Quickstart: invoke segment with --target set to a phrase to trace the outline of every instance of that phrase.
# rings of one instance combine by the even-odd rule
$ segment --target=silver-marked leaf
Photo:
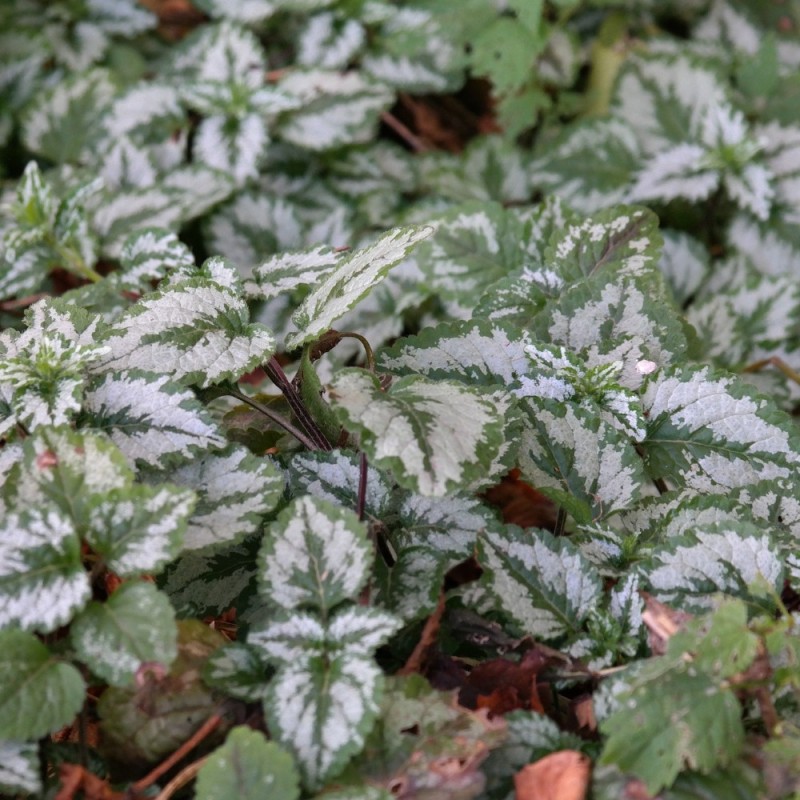
[[[199,498],[188,523],[184,543],[184,550],[193,550],[236,542],[259,530],[265,514],[273,510],[283,496],[284,474],[270,458],[258,458],[241,445],[231,443],[222,452],[205,454],[170,472],[149,476],[150,480],[159,481],[165,478],[172,483],[192,489]]]
[[[382,606],[398,616],[407,623],[430,616],[435,609],[441,595],[445,575],[449,567],[454,565],[433,548],[426,545],[406,546],[397,554],[395,563],[389,568],[381,560],[376,564],[377,581],[377,598]]]
[[[679,484],[703,493],[722,494],[764,480],[789,477],[796,474],[800,460],[800,445],[794,423],[769,400],[757,394],[746,384],[733,376],[715,373],[708,367],[685,367],[656,374],[644,389],[643,406],[648,417],[647,436],[641,446],[649,474],[654,477],[668,476]]]
[[[0,740],[18,740],[39,739],[70,723],[83,705],[86,686],[79,672],[74,666],[55,657],[44,644],[33,635],[19,630],[0,631]]]
[[[505,530],[488,532],[479,539],[478,559],[485,571],[483,580],[504,612],[508,613],[525,634],[548,640],[579,634],[582,626],[599,602],[602,595],[602,583],[595,569],[567,539],[554,537],[546,531],[537,529],[525,532],[510,526]]]
[[[91,594],[88,576],[81,563],[80,540],[70,519],[53,507],[34,508],[17,513],[8,513],[0,524],[0,627],[16,626],[23,629],[48,633],[65,624],[89,601]]]
[[[137,82],[115,97],[109,108],[102,116],[102,125],[109,141],[116,142],[128,137],[137,143],[166,143],[174,132],[180,129],[184,123],[185,113],[181,106],[179,88],[166,83],[159,83],[157,77],[155,81]]]
[[[603,519],[631,506],[638,500],[647,479],[641,459],[628,438],[602,419],[598,409],[592,409],[590,404],[577,405],[548,399],[527,398],[520,403],[527,415],[519,451],[519,465],[526,479],[569,511],[582,524]]]
[[[452,208],[436,219],[436,232],[415,254],[415,259],[431,285],[444,297],[471,303],[492,283],[523,264],[523,225],[516,216],[496,203],[474,202]]]
[[[177,655],[177,631],[174,612],[168,598],[151,583],[140,581],[132,581],[122,585],[103,603],[92,601],[74,620],[70,629],[70,638],[78,657],[97,675],[114,687],[129,685],[143,662],[156,662],[168,667]]]
[[[762,594],[766,587],[775,595],[779,595],[783,585],[783,564],[778,548],[762,529],[744,520],[736,520],[695,526],[683,536],[671,538],[653,550],[647,568],[640,568],[641,581],[662,601],[695,612],[711,609],[714,601],[714,593],[721,592],[748,599],[752,593]]]
[[[660,271],[664,274],[678,304],[685,304],[698,290],[710,271],[710,256],[704,245],[697,239],[681,231],[665,230],[662,234],[664,246],[659,264]]]
[[[363,25],[356,19],[342,19],[332,12],[324,12],[309,16],[298,38],[297,63],[307,67],[316,67],[328,70],[345,69],[362,47],[367,37]]]
[[[479,488],[489,485],[508,469],[497,461],[507,447],[505,436],[509,400],[450,381],[432,381],[419,376],[408,376],[395,381],[389,393],[383,392],[376,376],[359,369],[345,369],[338,372],[329,386],[328,395],[332,407],[345,428],[358,433],[362,447],[375,467],[388,470],[402,486],[423,495],[437,497],[466,487]]]
[[[374,135],[381,112],[389,108],[394,101],[394,94],[385,84],[374,81],[356,71],[340,73],[320,70],[293,71],[277,85],[283,92],[300,100],[303,105],[286,118],[277,129],[277,135],[289,143],[310,151],[321,151],[340,146],[368,142]]]
[[[263,598],[282,608],[313,607],[326,617],[332,608],[345,600],[355,598],[367,579],[373,556],[373,548],[368,539],[365,524],[351,511],[323,500],[306,495],[295,499],[272,523],[259,553],[259,581]]]
[[[0,791],[12,795],[19,793],[30,795],[41,794],[42,790],[41,768],[39,754],[39,746],[37,742],[6,741],[0,741]]]
[[[173,462],[181,462],[206,451],[225,447],[226,440],[210,414],[190,390],[173,381],[167,376],[135,370],[109,372],[97,377],[85,397],[84,409],[89,416],[93,427],[104,430],[132,465],[162,468]]]
[[[341,258],[340,255],[327,246],[318,246],[307,250],[292,252],[280,252],[253,268],[253,282],[247,284],[248,293],[255,298],[262,299],[271,299],[284,293],[308,286],[313,286],[332,272]]]
[[[102,371],[115,371],[136,368],[169,375],[186,385],[194,383],[204,388],[228,379],[235,379],[269,359],[276,347],[272,333],[260,325],[248,323],[249,312],[245,301],[215,282],[202,279],[192,279],[161,291],[146,295],[115,322],[103,342],[111,347],[111,353],[101,361]]]
[[[90,510],[86,539],[96,553],[102,556],[107,565],[122,578],[145,574],[155,575],[169,562],[176,558],[182,547],[188,519],[195,504],[194,492],[167,485],[156,487],[134,485],[123,489],[112,490]]]
[[[213,688],[220,689],[230,696],[249,702],[262,701],[266,695],[269,678],[267,668],[253,646],[239,642],[231,642],[216,650],[210,655],[203,668],[202,675],[204,682]]]
[[[219,114],[207,117],[201,121],[197,129],[193,145],[193,157],[198,161],[232,176],[238,185],[244,184],[248,179],[257,177],[259,164],[269,143],[269,137],[266,122],[260,113],[250,113],[240,117],[232,117]]]
[[[273,14],[282,4],[271,0],[197,0],[196,7],[204,11],[213,18],[224,18],[247,25],[252,25],[262,22]]]
[[[547,302],[548,295],[557,295],[563,285],[563,281],[553,270],[535,269],[526,267],[489,285],[473,310],[472,319],[477,321],[487,319],[499,324],[513,326],[518,330],[524,330]],[[545,273],[553,279],[552,290],[545,293],[542,288]]]
[[[501,386],[514,393],[519,387],[519,378],[530,369],[530,362],[523,349],[531,341],[526,332],[517,333],[499,323],[481,319],[466,321],[446,322],[424,330],[415,336],[403,337],[400,342],[380,354],[379,361],[381,368],[399,375],[418,373],[434,379],[451,379],[460,380],[470,385]]]
[[[114,87],[109,74],[103,70],[90,70],[58,82],[31,106],[23,121],[22,136],[27,149],[56,163],[77,162],[83,157],[92,158],[91,148],[99,137],[101,116],[104,109],[108,107],[114,93]]]
[[[410,250],[433,233],[433,228],[429,226],[398,228],[390,230],[373,243],[342,258],[331,273],[310,293],[291,317],[299,330],[286,337],[286,347],[292,349],[315,339],[327,330],[386,276],[389,270],[405,258]]]
[[[544,259],[547,268],[554,269],[568,285],[596,276],[604,281],[610,271],[617,277],[631,277],[648,276],[657,265],[661,252],[662,240],[658,230],[658,219],[653,212],[637,206],[619,206],[602,211],[581,221],[571,223],[553,233],[545,250]]]
[[[299,776],[292,757],[274,742],[268,741],[263,733],[246,726],[238,726],[228,733],[225,743],[207,756],[197,775],[195,793],[196,800],[219,800],[223,798],[236,798],[240,800],[262,800],[267,797],[295,800],[299,797]]]
[[[158,585],[167,594],[180,617],[202,617],[206,615],[218,615],[232,607],[243,609],[256,592],[256,555],[261,539],[257,535],[231,545],[220,545],[209,552],[184,554],[158,577]]]
[[[629,126],[615,119],[586,121],[570,128],[554,142],[550,142],[537,153],[531,168],[532,181],[535,187],[556,195],[580,212],[593,213],[609,206],[626,200],[630,183],[641,162],[640,147]]]
[[[138,230],[127,239],[120,255],[121,270],[113,275],[117,286],[121,289],[134,292],[150,291],[150,282],[160,280],[168,275],[194,271],[195,267],[194,257],[189,249],[174,233],[163,228],[147,228]]]
[[[66,428],[43,428],[23,442],[24,460],[10,477],[8,490],[18,508],[42,508],[53,503],[72,523],[77,531],[84,531],[88,523],[91,508],[98,499],[103,499],[109,491],[126,487],[132,483],[134,473],[119,450],[103,434],[86,431],[76,431]]]
[[[294,497],[307,494],[344,507],[356,508],[360,479],[360,461],[357,455],[339,450],[328,452],[305,452],[294,455],[288,463],[288,483]],[[383,473],[368,465],[366,483],[365,514],[380,520],[388,513],[392,497],[392,484]]]
[[[564,347],[580,356],[590,369],[616,362],[623,364],[618,384],[628,389],[638,389],[645,380],[641,362],[652,362],[651,370],[682,361],[688,348],[679,312],[672,308],[660,276],[656,281],[611,278],[578,284],[569,288],[534,320],[531,327],[540,340]]]
[[[250,633],[248,641],[281,666],[270,684],[264,706],[270,729],[279,741],[294,752],[307,785],[316,788],[339,772],[352,755],[360,751],[377,716],[383,685],[383,675],[370,656],[374,650],[400,627],[397,618],[376,609],[351,606],[334,615],[325,626],[316,617],[296,611]]]

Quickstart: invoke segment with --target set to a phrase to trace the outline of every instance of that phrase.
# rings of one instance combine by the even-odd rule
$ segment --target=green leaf
[[[101,364],[104,371],[116,371],[135,368],[169,375],[185,385],[195,383],[202,388],[230,379],[235,379],[269,359],[275,348],[274,338],[264,326],[248,323],[249,311],[244,300],[215,282],[202,279],[192,279],[161,291],[146,295],[117,320],[103,341],[112,351]]]
[[[93,427],[105,431],[130,463],[139,467],[165,468],[174,463],[181,463],[201,454],[224,447],[226,443],[224,436],[210,413],[189,389],[172,380],[166,375],[133,369],[110,372],[97,376],[85,394],[84,409]]]
[[[332,272],[314,288],[291,317],[299,330],[286,337],[286,347],[291,349],[317,339],[385,277],[390,269],[404,259],[412,248],[433,233],[433,227],[411,227],[394,229],[382,235],[377,241],[341,259]]]
[[[329,401],[345,427],[359,434],[362,447],[374,465],[391,472],[401,486],[427,496],[443,496],[446,492],[470,487],[479,488],[489,485],[507,469],[507,465],[496,463],[506,450],[505,431],[509,401],[455,382],[443,381],[434,382],[418,376],[409,376],[395,381],[387,394],[383,392],[376,377],[360,369],[346,369],[338,372],[328,388]]]
[[[13,795],[20,793],[27,795],[41,794],[42,790],[41,769],[39,754],[39,745],[35,742],[18,742],[2,741],[0,745],[0,791]]]
[[[489,531],[478,540],[478,559],[485,571],[484,581],[502,609],[508,614],[525,634],[548,640],[558,639],[567,635],[575,636],[599,602],[602,591],[601,580],[594,568],[567,539],[554,537],[546,531],[536,529],[526,532],[509,525],[504,531],[498,530]]]
[[[90,510],[86,540],[97,554],[101,555],[109,568],[122,577],[157,574],[169,562],[176,558],[182,547],[188,519],[195,504],[195,493],[167,485],[156,487],[134,485],[123,489],[112,490]]]
[[[648,418],[647,436],[641,447],[645,455],[648,472],[654,477],[667,476],[678,484],[706,493],[723,494],[758,481],[789,477],[795,474],[800,458],[800,445],[794,424],[770,402],[735,377],[716,373],[705,366],[676,368],[658,373],[645,387],[643,405]]]
[[[2,627],[17,626],[23,629],[50,632],[67,623],[91,598],[91,590],[87,575],[81,562],[80,541],[71,520],[58,510],[47,506],[6,515],[0,525],[0,608],[2,612]]]
[[[472,42],[471,65],[475,74],[489,79],[498,93],[505,93],[517,89],[530,79],[535,58],[544,42],[529,29],[510,18],[500,17],[482,31]]]
[[[368,578],[373,556],[372,547],[368,539],[365,526],[352,511],[310,496],[298,497],[282,512],[271,526],[259,553],[259,577],[262,596],[271,603],[287,610],[302,607],[313,607],[325,618],[336,605],[348,599],[355,599]]]
[[[18,740],[39,739],[70,723],[82,707],[86,688],[84,681],[76,668],[55,658],[44,644],[31,634],[16,630],[0,631],[0,739]]]
[[[177,632],[174,612],[166,595],[148,582],[129,582],[122,585],[103,603],[93,601],[76,617],[71,626],[70,637],[78,657],[96,674],[111,685],[122,686],[129,685],[144,662],[156,662],[168,667],[177,654]]]
[[[733,691],[712,678],[709,674],[684,663],[674,666],[669,659],[657,659],[648,663],[631,678],[623,691],[617,695],[615,711],[599,725],[607,738],[600,761],[601,765],[612,763],[642,779],[649,793],[654,794],[671,785],[681,770],[688,768],[704,773],[736,761],[745,739],[741,718],[742,709]]]
[[[188,522],[184,543],[185,550],[194,550],[236,542],[259,530],[264,516],[277,506],[283,495],[284,477],[278,466],[268,458],[258,458],[242,446],[231,443],[221,452],[204,455],[170,472],[148,476],[148,480],[159,481],[163,478],[197,492],[198,501]]]
[[[247,800],[261,800],[266,796],[290,800],[294,800],[299,797],[299,776],[291,756],[275,743],[268,741],[262,733],[240,725],[230,731],[224,744],[209,755],[197,775],[195,794],[198,800],[215,800],[225,797]]]

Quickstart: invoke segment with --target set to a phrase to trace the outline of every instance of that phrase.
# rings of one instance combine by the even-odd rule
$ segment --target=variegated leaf
[[[259,164],[266,150],[269,140],[267,127],[262,115],[257,113],[250,113],[238,118],[233,118],[217,114],[203,119],[197,129],[193,146],[193,156],[197,160],[232,176],[238,185],[242,185],[249,179],[257,177]]]
[[[316,788],[338,773],[350,758],[363,747],[365,737],[377,717],[383,684],[383,675],[371,657],[372,652],[399,627],[397,618],[378,610],[353,606],[338,612],[325,626],[313,616],[296,611],[250,633],[248,641],[281,666],[270,684],[264,706],[270,728],[279,741],[294,752],[307,785]]]
[[[178,87],[156,81],[136,83],[114,98],[110,106],[102,118],[102,124],[109,141],[117,141],[127,136],[136,142],[162,142],[169,139],[170,135],[181,127],[185,114],[180,103],[180,91]]]
[[[148,295],[140,300],[115,323],[103,341],[112,349],[100,364],[103,371],[116,371],[135,368],[169,375],[183,384],[196,384],[204,388],[228,379],[235,379],[269,359],[275,348],[274,338],[268,330],[259,325],[248,323],[249,311],[244,300],[214,282],[202,279],[193,279]]]
[[[77,668],[54,654],[35,635],[14,629],[0,632],[0,740],[22,741],[39,739],[71,723],[83,704],[87,686]]]
[[[282,4],[271,0],[197,0],[196,6],[214,18],[223,17],[247,25],[256,24],[262,22],[273,14]]]
[[[167,376],[135,370],[125,370],[106,373],[97,377],[85,394],[84,409],[93,427],[104,430],[132,465],[164,468],[172,463],[185,461],[204,452],[225,447],[226,440],[211,415],[191,390],[173,381]]]
[[[129,577],[145,574],[155,575],[169,562],[176,558],[182,547],[188,519],[195,504],[194,492],[167,485],[156,487],[135,485],[130,487],[109,491],[90,511],[86,539],[93,549],[118,576]]]
[[[341,256],[326,246],[319,246],[304,251],[288,252],[280,252],[253,268],[253,282],[247,284],[248,293],[255,298],[271,299],[287,292],[314,285],[327,276],[334,270]]]
[[[667,230],[662,232],[664,246],[659,264],[660,271],[664,274],[677,302],[683,304],[693,297],[710,271],[710,259],[707,250],[699,240],[685,233],[672,230]]]
[[[332,12],[323,12],[309,16],[303,29],[298,38],[297,63],[306,67],[328,70],[344,70],[362,48],[367,38],[364,26],[356,19],[342,19]]]
[[[28,795],[41,794],[42,790],[41,768],[39,756],[39,747],[38,742],[2,741],[0,745],[0,790],[12,796],[21,793]]]
[[[56,163],[77,162],[83,157],[92,157],[91,147],[98,137],[102,112],[109,105],[114,93],[114,87],[109,73],[103,70],[91,70],[56,83],[52,88],[31,107],[23,122],[22,135],[25,146],[30,150]]]
[[[500,323],[477,318],[469,321],[444,322],[433,328],[427,328],[417,335],[403,337],[401,341],[382,353],[379,358],[381,368],[398,375],[421,374],[434,379],[455,379],[471,385],[502,386],[516,394],[520,386],[520,377],[530,369],[530,363],[523,348],[531,341],[526,332],[518,333]]]
[[[210,687],[223,690],[227,695],[249,702],[255,702],[263,700],[267,692],[268,679],[267,668],[254,647],[240,642],[231,642],[214,651],[209,657],[203,669],[203,679]]]
[[[305,494],[348,508],[356,508],[361,478],[361,470],[358,456],[341,450],[329,452],[305,452],[294,455],[288,463],[288,483],[293,495],[298,497]],[[383,473],[368,465],[366,477],[366,493],[364,501],[365,514],[380,520],[388,513],[392,499],[392,484]]]
[[[26,630],[48,633],[67,623],[91,599],[91,589],[87,575],[81,562],[80,542],[73,523],[65,514],[53,507],[43,507],[8,514],[0,525],[0,627],[17,627]]]
[[[647,479],[641,459],[628,439],[600,418],[600,414],[589,405],[573,405],[550,399],[528,398],[520,402],[527,416],[519,452],[519,465],[526,479],[566,508],[580,524],[603,519],[633,505],[639,498]]]
[[[68,428],[43,428],[25,440],[23,461],[11,473],[5,496],[12,498],[17,508],[47,508],[48,504],[54,504],[71,522],[78,531],[85,531],[92,505],[112,490],[125,488],[133,482],[133,472],[120,451],[101,433],[85,431],[74,431]]]
[[[586,121],[569,129],[554,142],[550,142],[537,153],[531,168],[533,187],[553,193],[579,211],[586,213],[595,213],[601,209],[626,200],[631,180],[641,161],[640,147],[630,127],[616,119]]]
[[[763,530],[744,520],[739,520],[693,526],[684,536],[672,538],[654,549],[646,569],[640,571],[641,579],[660,600],[694,612],[712,608],[715,593],[721,592],[744,598],[751,598],[751,589],[757,594],[763,594],[765,588],[774,595],[778,595],[783,585],[783,566],[777,547]]]
[[[377,597],[381,605],[400,617],[406,624],[430,616],[435,610],[443,589],[444,578],[448,568],[454,565],[434,548],[425,544],[404,546],[397,554],[396,561],[390,567],[379,561],[376,566]]]
[[[449,210],[437,219],[435,232],[431,239],[416,251],[415,260],[432,286],[444,297],[470,303],[492,283],[521,265],[524,253],[522,246],[523,226],[516,216],[502,208],[499,204],[482,202],[462,205]]]
[[[242,446],[230,443],[224,451],[200,456],[173,471],[152,477],[159,480],[165,477],[172,483],[197,491],[198,502],[188,522],[184,544],[186,551],[236,542],[259,530],[264,516],[276,507],[283,494],[284,478],[282,471],[269,458],[257,458]]]
[[[713,373],[709,367],[684,367],[658,373],[645,387],[643,405],[648,418],[647,437],[640,446],[645,456],[648,472],[654,477],[668,476],[677,483],[705,493],[722,494],[763,480],[796,476],[800,459],[800,448],[795,425],[767,399],[758,395],[736,377]]]
[[[381,83],[375,82],[355,71],[341,73],[318,70],[291,71],[278,87],[284,92],[301,100],[302,107],[286,117],[277,130],[277,135],[289,143],[311,151],[322,151],[341,146],[366,142],[374,136],[380,113],[388,108],[394,100],[394,93]]]
[[[194,258],[188,247],[172,232],[162,228],[146,228],[138,230],[127,239],[120,255],[121,270],[113,275],[116,285],[127,291],[143,293],[150,290],[150,283],[159,281],[166,276],[176,274],[191,274],[195,268]]]
[[[478,560],[486,572],[483,579],[503,611],[509,615],[524,634],[552,641],[567,636],[573,637],[580,633],[582,626],[598,603],[602,594],[601,580],[592,566],[567,539],[554,537],[544,530],[532,530],[525,536],[520,529],[510,527],[503,531],[491,531],[479,538]]]
[[[136,581],[123,584],[104,602],[93,601],[75,618],[70,629],[70,638],[78,657],[98,676],[113,686],[124,686],[130,684],[143,662],[156,662],[168,667],[177,655],[177,631],[174,612],[166,595],[147,582]]]
[[[286,337],[286,345],[289,350],[317,339],[385,277],[389,270],[407,256],[410,250],[433,233],[433,227],[423,226],[394,229],[382,235],[377,241],[342,258],[331,273],[309,294],[293,315],[292,319],[299,330]]]
[[[221,545],[208,552],[196,553],[188,552],[172,563],[158,579],[159,586],[169,596],[173,606],[181,618],[220,614],[234,606],[240,614],[255,594],[256,586],[256,556],[261,538],[256,535],[235,544]]]
[[[295,499],[272,523],[259,553],[259,577],[262,595],[271,603],[288,610],[300,607],[313,607],[325,618],[336,605],[348,599],[354,599],[368,578],[373,556],[373,552],[365,526],[352,511],[307,495]]]
[[[456,489],[485,487],[499,477],[509,466],[496,463],[507,447],[505,438],[506,415],[510,407],[509,400],[453,382],[428,380],[418,376],[409,376],[395,381],[389,393],[383,393],[376,377],[361,369],[346,369],[338,372],[328,389],[329,401],[345,428],[359,434],[361,446],[376,467],[389,470],[403,487],[427,496],[441,496]]]

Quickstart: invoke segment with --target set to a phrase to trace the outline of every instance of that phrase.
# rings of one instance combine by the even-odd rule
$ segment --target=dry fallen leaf
[[[515,800],[584,800],[587,796],[591,770],[591,764],[589,758],[580,752],[572,750],[564,750],[549,755],[532,764],[527,765],[515,775]]]

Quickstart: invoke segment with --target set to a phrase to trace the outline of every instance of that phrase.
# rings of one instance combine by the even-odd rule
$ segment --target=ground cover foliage
[[[0,9],[0,323],[0,790],[11,797],[412,799],[790,798],[800,796],[800,434],[793,416],[800,398],[800,3],[733,0],[616,3],[609,0],[142,0],[7,0]]]

